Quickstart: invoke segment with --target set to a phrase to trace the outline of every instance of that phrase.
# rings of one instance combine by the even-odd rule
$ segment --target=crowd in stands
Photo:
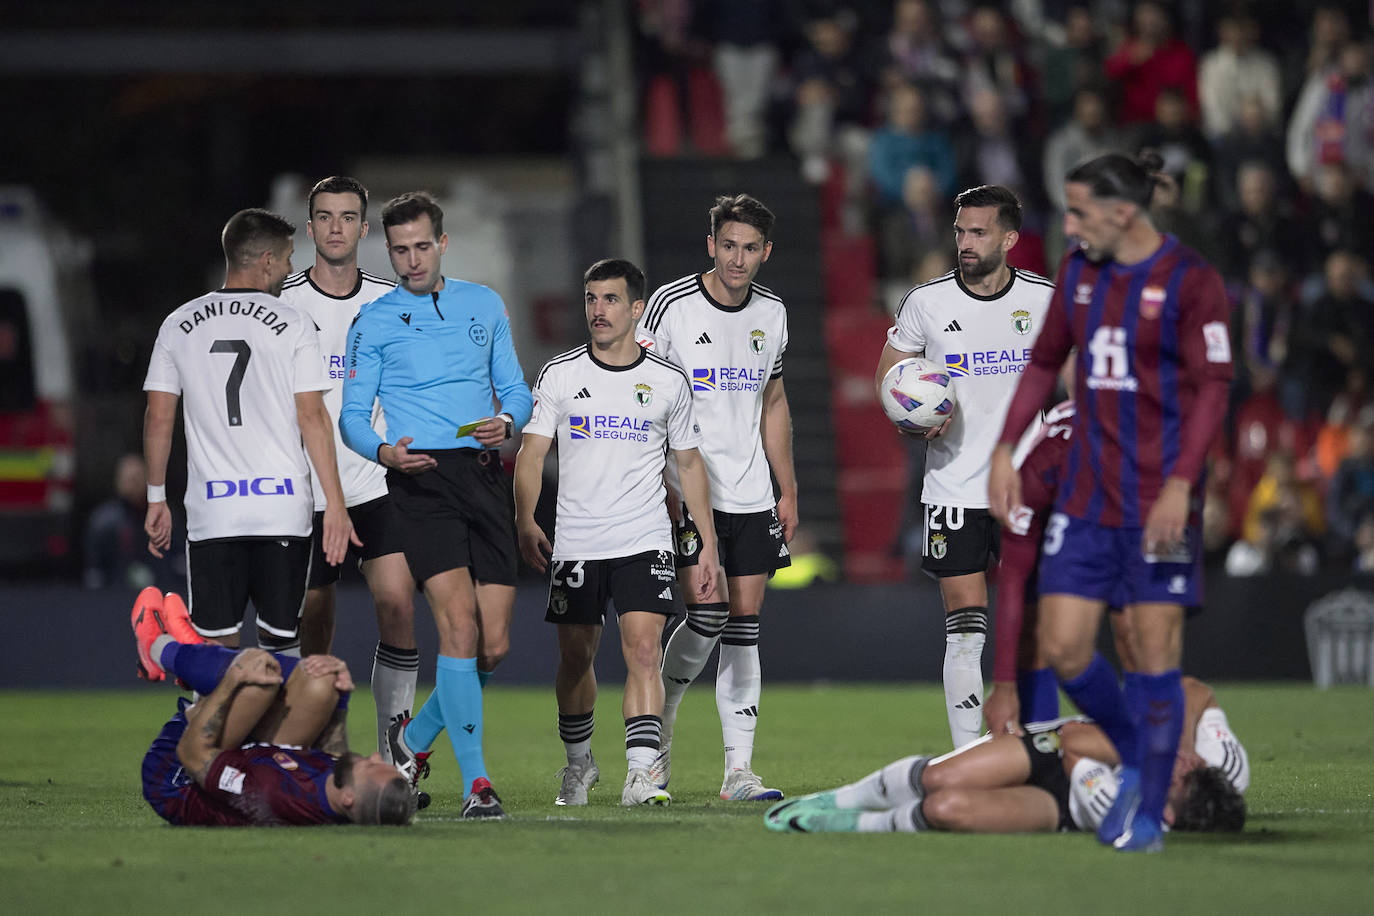
[[[1177,3],[1156,0],[638,0],[646,151],[659,155],[792,155],[803,177],[840,201],[831,231],[874,239],[882,304],[891,309],[906,288],[951,269],[952,195],[965,186],[996,182],[1018,190],[1028,215],[1011,264],[1051,275],[1062,250],[1063,175],[1074,162],[1103,151],[1153,148],[1162,155],[1168,180],[1156,202],[1156,223],[1208,257],[1223,274],[1234,302],[1232,335],[1238,370],[1227,434],[1210,463],[1205,539],[1209,556],[1235,574],[1374,569],[1374,277],[1374,85],[1369,2],[1253,2]]]

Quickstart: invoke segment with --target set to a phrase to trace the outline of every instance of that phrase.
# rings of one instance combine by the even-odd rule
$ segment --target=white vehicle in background
[[[32,189],[0,185],[0,564],[7,566],[61,560],[72,551],[75,472],[73,400],[76,394],[67,303],[72,287],[89,275],[90,248],[48,219]]]

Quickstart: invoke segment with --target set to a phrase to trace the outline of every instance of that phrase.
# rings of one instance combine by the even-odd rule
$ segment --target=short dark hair
[[[1151,150],[1142,150],[1135,159],[1119,152],[1105,153],[1087,160],[1073,167],[1066,176],[1066,182],[1087,184],[1094,198],[1115,198],[1134,203],[1145,210],[1149,209],[1163,161],[1159,154]]]
[[[403,194],[388,201],[382,208],[381,215],[384,231],[393,226],[411,223],[426,215],[430,218],[435,238],[439,238],[443,233],[443,211],[433,196],[426,191],[415,191]]]
[[[221,240],[227,264],[243,266],[268,250],[276,250],[291,240],[297,228],[280,215],[262,208],[249,208],[234,214],[223,227]]]
[[[308,205],[307,210],[308,218],[313,218],[315,198],[322,193],[352,193],[358,196],[361,204],[360,215],[365,220],[368,200],[368,192],[365,186],[355,178],[344,176],[331,176],[321,180],[314,185],[308,196]]]
[[[1009,188],[997,185],[983,185],[964,190],[954,197],[955,208],[974,207],[997,207],[997,220],[1005,231],[1019,231],[1023,221],[1022,205],[1016,194]]]
[[[626,290],[630,303],[644,298],[646,287],[645,275],[637,266],[628,260],[616,258],[598,260],[585,271],[583,279],[584,286],[590,282],[611,280],[621,278],[625,280]]]
[[[1237,832],[1243,829],[1246,817],[1245,799],[1219,768],[1209,766],[1191,771],[1183,777],[1184,798],[1175,811],[1174,829],[1182,831],[1209,832]]]
[[[748,194],[739,194],[734,196],[724,195],[717,198],[714,205],[709,211],[711,235],[715,237],[724,224],[730,222],[739,222],[755,228],[767,242],[769,238],[777,217],[761,202]]]

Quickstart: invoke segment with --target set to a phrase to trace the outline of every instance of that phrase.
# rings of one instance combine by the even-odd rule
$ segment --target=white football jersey
[[[556,528],[552,560],[581,560],[622,558],[650,550],[673,551],[671,524],[666,507],[663,474],[667,450],[692,448],[701,445],[688,378],[680,368],[644,349],[639,360],[628,366],[610,366],[596,360],[587,344],[553,358],[539,372],[533,393],[535,408],[523,432],[557,439],[559,478]]]
[[[344,445],[338,424],[341,405],[347,337],[352,321],[363,305],[390,291],[394,283],[359,270],[357,283],[349,296],[337,297],[324,292],[313,282],[308,269],[287,278],[279,298],[310,316],[318,330],[318,337],[325,374],[333,386],[324,396],[333,426],[338,468],[346,506],[352,507],[386,495],[385,467],[358,454]],[[312,465],[313,497],[316,511],[323,511],[326,502],[323,489]],[[386,439],[385,424],[379,402],[373,404],[372,427]]]
[[[786,309],[775,293],[755,283],[740,307],[720,305],[707,293],[700,274],[693,274],[659,288],[650,299],[638,331],[639,342],[684,369],[690,381],[695,408],[703,436],[702,451],[710,478],[713,509],[742,514],[769,510],[775,506],[772,482],[760,432],[764,388],[770,380],[782,376],[782,359],[788,343]]]
[[[946,434],[929,442],[922,499],[925,504],[985,509],[989,506],[987,484],[990,459],[1021,372],[1029,363],[1031,349],[1042,324],[1054,288],[1051,280],[1013,267],[1007,287],[993,296],[981,296],[968,291],[956,270],[910,290],[903,299],[887,338],[893,349],[910,354],[922,354],[947,368],[958,404]]]
[[[1250,782],[1250,772],[1247,752],[1230,730],[1224,711],[1217,707],[1210,707],[1204,710],[1195,728],[1194,749],[1207,765],[1217,767],[1240,794],[1244,794]],[[1085,757],[1076,762],[1070,777],[1070,816],[1083,831],[1095,831],[1105,817],[1116,797],[1120,780],[1115,769],[1104,763]]]
[[[329,390],[311,318],[265,292],[226,288],[192,300],[171,313],[161,324],[143,388],[181,396],[187,442],[188,476],[185,500],[189,541],[252,536],[265,537],[310,536],[312,527],[311,471],[298,426],[295,393]]]

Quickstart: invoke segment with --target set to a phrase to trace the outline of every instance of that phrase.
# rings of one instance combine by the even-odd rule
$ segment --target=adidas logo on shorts
[[[672,593],[671,587],[666,587],[660,594],[659,592],[658,598],[665,600],[671,600],[673,596]]]

